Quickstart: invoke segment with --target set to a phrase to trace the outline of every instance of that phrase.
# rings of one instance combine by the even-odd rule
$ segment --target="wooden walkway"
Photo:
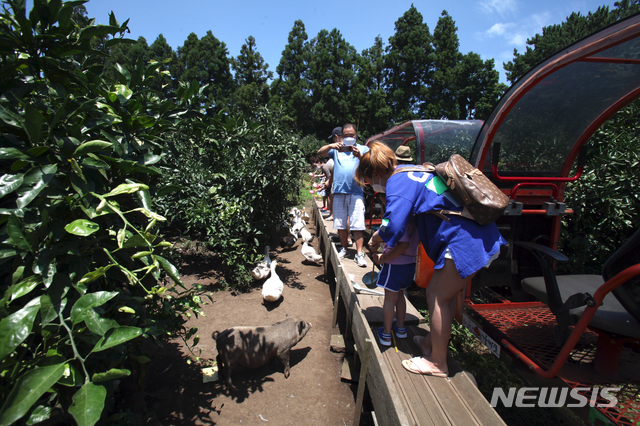
[[[336,324],[341,301],[346,311],[345,341],[352,340],[361,364],[354,425],[359,424],[362,407],[362,401],[366,383],[374,408],[374,418],[378,425],[506,425],[479,391],[473,378],[461,369],[450,356],[448,362],[450,375],[447,379],[411,374],[402,367],[401,360],[420,355],[419,349],[413,342],[413,335],[425,335],[429,332],[424,318],[407,299],[407,318],[408,338],[395,340],[397,346],[383,347],[376,340],[377,329],[382,323],[382,309],[383,297],[364,293],[357,293],[353,286],[353,281],[365,288],[361,278],[372,269],[371,259],[367,259],[369,267],[359,268],[352,259],[356,248],[348,249],[347,258],[340,262],[335,242],[339,241],[332,222],[324,220],[316,203],[312,210],[319,241],[319,247],[324,259],[325,277],[330,284],[335,280],[334,325]]]

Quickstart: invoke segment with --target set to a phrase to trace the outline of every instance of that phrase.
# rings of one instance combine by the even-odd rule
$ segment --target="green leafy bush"
[[[584,175],[574,183],[568,184],[565,195],[567,205],[575,210],[575,214],[565,216],[562,240],[564,242],[562,251],[570,257],[570,263],[558,265],[574,273],[600,273],[604,261],[619,248],[632,233],[640,227],[640,197],[638,191],[640,184],[640,150],[638,120],[640,113],[640,104],[636,101],[619,112],[602,126],[591,138],[588,143],[588,160]]]
[[[258,121],[248,122],[241,118],[227,117],[221,113],[214,117],[203,120],[204,129],[202,138],[194,139],[178,133],[172,141],[171,158],[167,161],[174,166],[164,174],[163,187],[181,187],[181,192],[171,193],[157,200],[159,210],[168,218],[169,226],[183,225],[180,229],[192,238],[207,242],[223,261],[225,280],[233,286],[246,287],[251,281],[248,268],[256,259],[258,247],[264,244],[272,237],[298,195],[298,186],[304,162],[298,139],[292,134],[283,130],[278,120],[278,114],[265,109],[257,111]]]
[[[9,424],[22,419],[30,424],[47,419],[55,406],[71,414],[79,425],[94,425],[102,415],[106,397],[115,390],[117,382],[148,362],[137,343],[143,338],[154,338],[177,332],[197,338],[194,332],[185,330],[182,313],[200,308],[196,291],[182,291],[177,269],[167,259],[163,252],[169,244],[157,234],[158,224],[166,219],[153,211],[152,195],[165,153],[163,137],[184,125],[184,112],[194,88],[184,88],[176,94],[176,100],[165,100],[147,86],[156,77],[159,64],[137,62],[132,69],[115,66],[116,81],[105,79],[104,55],[91,48],[95,37],[113,37],[128,29],[111,15],[109,25],[80,26],[73,20],[74,7],[84,2],[36,1],[27,17],[23,0],[9,0],[0,15],[0,293],[0,424]],[[124,41],[112,38],[105,43],[106,48]]]

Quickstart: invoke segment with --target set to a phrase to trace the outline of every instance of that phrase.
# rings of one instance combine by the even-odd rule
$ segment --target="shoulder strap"
[[[392,176],[398,173],[411,172],[424,172],[431,173],[435,172],[435,166],[431,163],[425,163],[422,165],[413,166],[397,167],[394,171],[391,176]]]

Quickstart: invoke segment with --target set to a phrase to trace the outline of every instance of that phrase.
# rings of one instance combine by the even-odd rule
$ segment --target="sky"
[[[446,1],[420,0],[330,0],[321,1],[305,0],[232,0],[90,0],[85,5],[89,18],[96,18],[96,23],[107,24],[109,13],[113,11],[118,22],[123,23],[127,18],[131,33],[126,36],[135,40],[142,35],[150,46],[161,33],[174,50],[183,45],[189,34],[193,32],[201,39],[209,29],[215,37],[226,44],[230,56],[237,56],[249,35],[256,39],[256,48],[274,74],[295,21],[301,19],[310,40],[323,29],[330,31],[337,27],[345,40],[359,52],[373,46],[376,36],[380,36],[386,47],[390,38],[395,32],[395,22],[414,4],[432,33],[443,10],[447,11],[456,23],[461,53],[476,52],[483,60],[495,59],[495,67],[500,73],[500,82],[507,82],[502,64],[513,59],[514,48],[521,52],[525,50],[526,40],[541,32],[543,27],[563,22],[573,12],[595,12],[599,6],[613,7],[614,0],[454,0]]]

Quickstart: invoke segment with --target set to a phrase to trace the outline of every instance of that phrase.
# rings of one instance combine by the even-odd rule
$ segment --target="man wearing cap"
[[[349,229],[353,232],[357,252],[354,259],[359,266],[363,267],[367,265],[363,249],[363,240],[365,227],[364,212],[365,212],[363,191],[354,179],[354,173],[360,162],[360,157],[369,151],[368,147],[356,143],[357,133],[354,125],[349,123],[341,127],[335,128],[329,138],[333,141],[318,150],[318,155],[331,158],[334,162],[332,191],[334,195],[333,204],[334,227],[338,232],[342,247],[339,253],[339,259],[344,258],[347,252],[348,235]]]

